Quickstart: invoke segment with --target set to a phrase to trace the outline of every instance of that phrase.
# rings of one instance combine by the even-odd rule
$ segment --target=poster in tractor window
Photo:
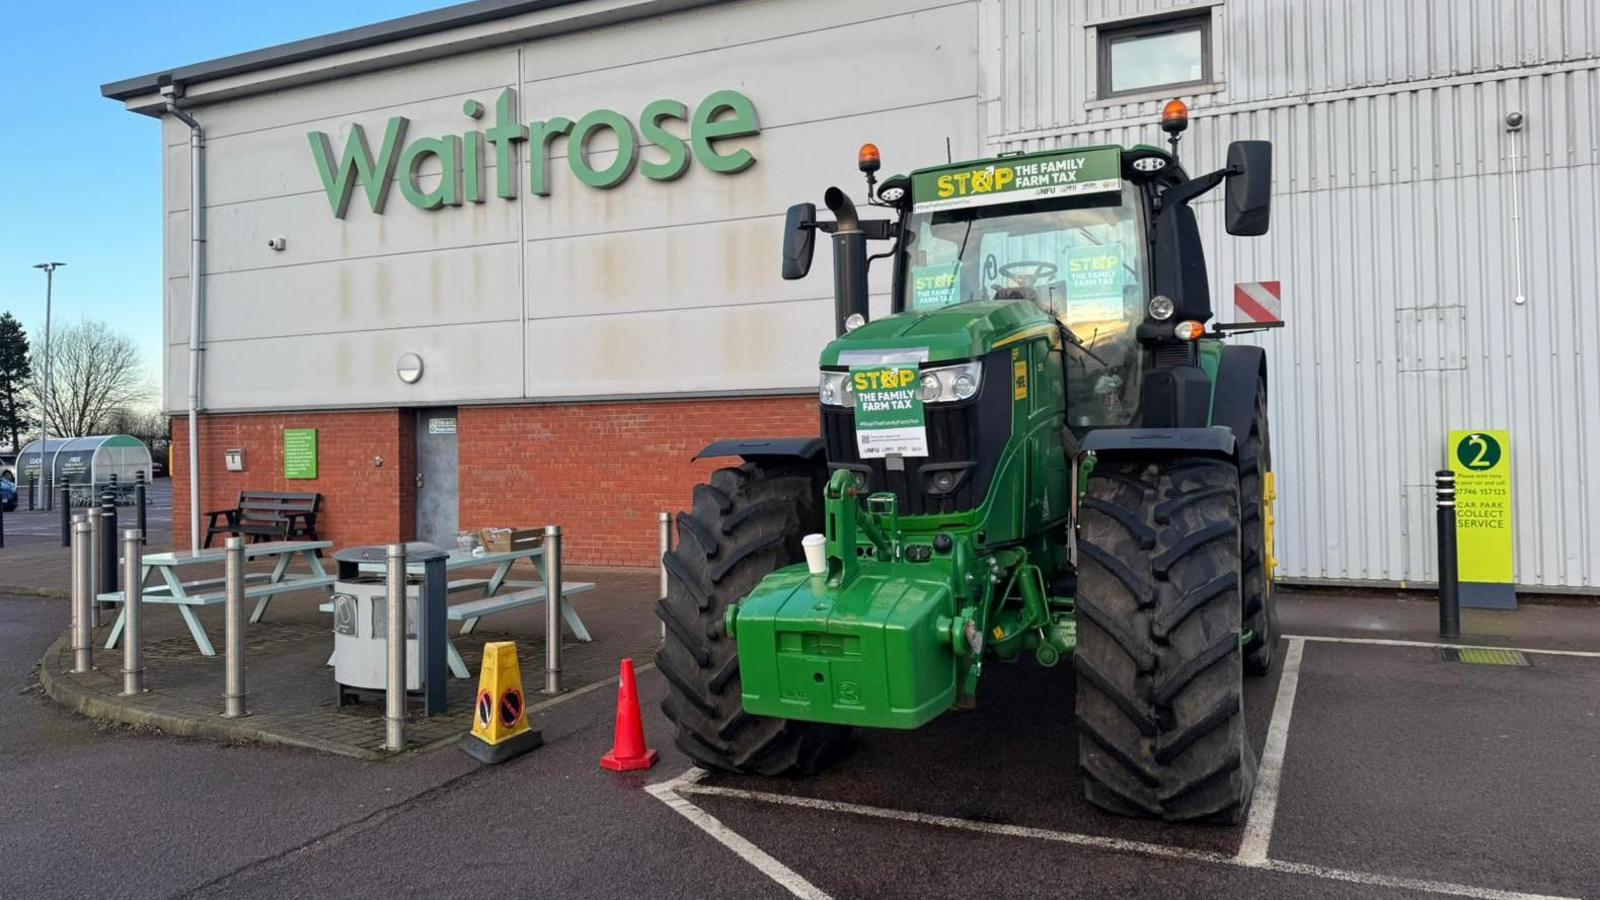
[[[923,403],[919,391],[919,370],[916,365],[889,365],[853,367],[850,371],[855,397],[854,416],[858,452],[861,458],[882,458],[890,456],[927,457],[928,449]]]
[[[295,480],[315,480],[317,476],[317,429],[285,429],[283,433],[284,478]]]
[[[913,210],[920,213],[1120,191],[1121,156],[1120,147],[1098,147],[954,165],[913,174]]]

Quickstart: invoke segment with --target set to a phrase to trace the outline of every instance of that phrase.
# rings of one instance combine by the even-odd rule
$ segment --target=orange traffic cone
[[[621,662],[621,669],[613,748],[601,758],[601,767],[615,771],[630,771],[650,768],[658,761],[658,751],[646,747],[636,685],[633,660],[624,658]]]

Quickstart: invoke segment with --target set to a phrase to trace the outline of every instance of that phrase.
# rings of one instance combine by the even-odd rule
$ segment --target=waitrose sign
[[[363,126],[354,123],[341,151],[336,152],[327,132],[313,131],[308,134],[312,154],[334,216],[344,218],[359,186],[373,213],[382,214],[393,183],[407,202],[423,210],[485,201],[490,192],[500,199],[516,199],[521,182],[532,195],[547,196],[552,191],[551,146],[558,139],[566,139],[568,166],[576,180],[594,189],[615,188],[637,171],[650,180],[666,182],[682,177],[692,162],[723,176],[741,172],[756,161],[749,149],[727,149],[721,142],[760,133],[754,104],[739,91],[719,90],[702,99],[692,110],[679,100],[663,99],[646,104],[635,121],[614,110],[596,109],[575,120],[562,116],[524,122],[517,117],[517,92],[509,87],[496,99],[493,126],[435,137],[408,138],[408,117],[391,116],[375,154]],[[603,132],[610,132],[617,151],[602,168],[588,156],[590,141]],[[435,158],[444,176],[430,189],[422,186],[421,169]],[[488,114],[482,102],[470,98],[463,105],[464,116],[476,122]],[[526,144],[527,167],[520,172],[515,162],[517,144]],[[487,183],[487,160],[494,161],[494,184]]]

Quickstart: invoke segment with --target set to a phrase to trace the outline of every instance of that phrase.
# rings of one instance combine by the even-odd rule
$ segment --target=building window
[[[1099,96],[1105,98],[1119,95],[1148,93],[1159,89],[1203,85],[1211,82],[1211,17],[1207,12],[1120,25],[1101,26],[1098,33]]]

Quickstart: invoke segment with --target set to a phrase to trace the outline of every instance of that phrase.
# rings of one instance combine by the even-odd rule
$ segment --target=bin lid
[[[363,564],[383,564],[387,562],[387,545],[373,545],[375,546],[352,547],[337,551],[334,555],[335,562]],[[408,563],[425,562],[432,559],[448,557],[448,552],[437,545],[425,542],[408,542],[405,546]]]

